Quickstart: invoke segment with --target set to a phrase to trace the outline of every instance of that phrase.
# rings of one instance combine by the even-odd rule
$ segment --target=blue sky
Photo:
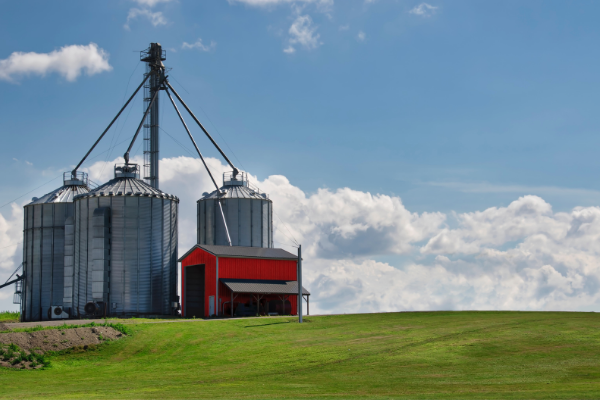
[[[307,196],[319,196],[319,189],[333,193],[342,188],[400,199],[410,213],[441,213],[446,216],[441,229],[453,229],[466,223],[460,216],[494,207],[507,208],[522,196],[535,195],[552,206],[552,215],[580,206],[594,210],[600,201],[600,185],[597,181],[600,114],[596,110],[600,95],[598,2],[521,1],[295,0],[233,0],[191,1],[124,0],[104,2],[3,2],[0,17],[0,60],[7,60],[16,52],[50,53],[65,46],[94,44],[105,53],[110,69],[71,80],[49,69],[45,74],[14,71],[7,79],[0,74],[0,169],[0,206],[15,200],[20,207],[27,198],[48,192],[60,184],[59,179],[19,199],[79,161],[141,79],[143,70],[138,54],[152,42],[160,42],[166,50],[170,80],[236,163],[262,181],[273,175],[283,175]],[[402,270],[412,263],[434,269],[436,255],[424,256],[433,245],[434,232],[412,240],[418,248],[413,253],[395,249],[372,253],[359,263],[378,262]],[[141,116],[143,107],[139,99],[94,153],[87,167],[98,161],[112,161],[125,151],[127,142],[104,154],[111,144],[130,138]],[[161,118],[162,128],[190,149],[175,115],[165,101]],[[161,158],[190,155],[167,135],[162,136]],[[529,232],[505,242],[490,241],[498,252],[527,243]],[[218,156],[196,128],[200,147],[208,156]],[[8,219],[9,204],[0,211]]]

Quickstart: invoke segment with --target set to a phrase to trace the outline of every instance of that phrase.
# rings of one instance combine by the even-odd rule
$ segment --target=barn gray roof
[[[222,283],[235,293],[271,294],[287,294],[291,295],[298,294],[298,285],[297,281],[264,280],[240,279],[219,279]],[[303,295],[311,295],[303,286]]]
[[[183,261],[188,255],[192,253],[195,249],[199,248],[212,254],[219,257],[251,258],[268,259],[274,259],[297,260],[297,256],[282,249],[276,248],[249,247],[239,246],[202,245],[201,245],[197,244],[179,258],[179,262]]]

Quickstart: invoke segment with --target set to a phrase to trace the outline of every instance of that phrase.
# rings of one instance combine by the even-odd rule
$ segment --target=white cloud
[[[22,254],[22,251],[18,252],[22,247],[16,244],[22,241],[23,217],[23,208],[13,202],[10,209],[9,216],[5,217],[0,213],[0,273],[9,274],[13,272],[19,264],[21,260],[17,260],[17,255]],[[0,278],[2,284],[7,277],[2,280],[3,274]]]
[[[457,215],[461,226],[456,229],[441,228],[441,232],[421,247],[420,252],[438,254],[432,261],[411,255],[406,264],[393,267],[389,264],[374,261],[371,256],[359,258],[340,257],[329,261],[315,256],[307,262],[307,283],[315,294],[315,312],[357,312],[452,309],[573,310],[600,310],[600,207],[578,207],[567,213],[553,213],[549,204],[534,195],[517,199],[507,207]]]
[[[168,22],[163,13],[164,12],[159,11],[153,12],[151,9],[160,3],[168,3],[176,1],[174,0],[132,0],[143,7],[141,8],[131,8],[128,13],[127,20],[124,26],[125,30],[130,30],[130,21],[134,20],[141,16],[149,20],[154,27],[162,25],[166,25]]]
[[[130,24],[129,26],[130,21],[137,19],[137,17],[141,16],[147,18],[151,23],[155,27],[162,25],[167,25],[167,20],[164,16],[162,12],[153,12],[149,9],[145,9],[131,8],[128,14],[126,23],[123,27],[128,30],[130,29]]]
[[[349,24],[345,24],[347,25],[343,25],[339,26],[339,31],[345,31],[349,30],[350,26]]]
[[[4,283],[19,265],[22,261],[23,249],[22,251],[23,210],[22,205],[12,203],[9,210],[5,208],[3,213],[0,213],[0,283]],[[0,310],[16,310],[18,306],[12,305],[12,297],[14,290],[14,285],[0,289]]]
[[[317,27],[313,25],[312,18],[308,15],[299,15],[292,24],[288,32],[290,34],[289,45],[283,52],[292,53],[295,51],[295,45],[299,45],[308,50],[318,48],[322,43],[320,40],[320,36],[317,32]]]
[[[140,5],[142,6],[151,8],[160,3],[167,3],[175,1],[176,0],[132,0],[134,1]]]
[[[494,207],[481,211],[456,215],[459,222],[459,228],[450,230],[445,228],[420,249],[422,253],[448,254],[462,253],[467,254],[478,253],[488,246],[499,246],[507,242],[519,241],[542,232],[546,235],[556,239],[563,237],[568,230],[570,225],[569,217],[564,213],[553,214],[551,206],[538,196],[525,196],[513,202],[507,207],[498,208]]]
[[[357,40],[360,42],[364,42],[366,39],[366,35],[363,31],[359,31],[357,35]]]
[[[334,0],[228,0],[229,3],[241,3],[252,6],[259,7],[267,7],[280,5],[284,4],[299,5],[315,4],[322,10],[330,10],[334,4]]]
[[[427,17],[431,16],[438,8],[437,6],[433,6],[427,3],[422,3],[410,10],[409,13],[420,16]]]
[[[281,204],[275,209],[279,216],[288,225],[292,235],[298,240],[308,245],[307,253],[316,257],[329,259],[358,257],[379,254],[407,254],[414,250],[413,244],[432,237],[439,232],[439,227],[446,220],[442,213],[411,213],[404,206],[400,198],[383,195],[374,195],[345,188],[334,191],[327,189],[319,189],[315,194],[308,196],[298,188],[294,186],[283,176],[272,176],[258,185],[268,193],[275,204]],[[280,231],[286,232],[285,228],[275,225]]]
[[[93,42],[88,45],[69,45],[53,51],[49,53],[21,52],[14,52],[6,59],[0,60],[0,79],[11,82],[15,82],[19,77],[33,75],[44,76],[49,73],[57,73],[62,76],[68,81],[74,81],[84,72],[90,76],[98,73],[113,70],[108,61],[109,56],[107,52],[100,48]]]
[[[297,45],[309,50],[314,49],[323,44],[320,40],[320,36],[317,32],[317,27],[313,25],[312,18],[308,15],[301,15],[309,5],[314,5],[317,11],[325,14],[330,21],[333,18],[331,12],[334,4],[334,0],[228,0],[229,4],[242,3],[250,6],[266,8],[281,5],[290,5],[295,19],[288,31],[289,35],[288,44],[283,50],[284,53],[291,54],[295,53]]]
[[[198,38],[196,42],[191,44],[186,42],[183,42],[182,47],[182,49],[198,49],[198,50],[207,52],[212,50],[216,47],[216,43],[213,41],[211,41],[210,45],[206,45],[203,43],[201,38]]]

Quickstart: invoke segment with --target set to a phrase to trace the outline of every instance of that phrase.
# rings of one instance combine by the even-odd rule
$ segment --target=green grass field
[[[4,311],[0,311],[0,322],[18,322],[20,313],[18,312]]]
[[[383,399],[512,398],[600,398],[600,313],[512,312],[429,312],[307,317],[308,321],[301,325],[291,318],[268,318],[140,324],[129,325],[134,335],[104,346],[99,350],[85,353],[53,356],[51,368],[36,371],[0,370],[0,398],[206,398],[255,399],[278,398],[378,398]]]

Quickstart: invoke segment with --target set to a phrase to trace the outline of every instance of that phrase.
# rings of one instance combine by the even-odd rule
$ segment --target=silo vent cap
[[[87,173],[77,171],[74,175],[72,171],[69,172],[63,172],[63,182],[65,186],[88,186],[89,182]]]
[[[140,170],[139,165],[130,163],[128,164],[115,164],[114,170],[115,178],[130,178],[139,179],[140,175]]]
[[[248,178],[246,172],[239,172],[235,175],[233,171],[231,172],[227,172],[223,174],[223,186],[248,186]]]

